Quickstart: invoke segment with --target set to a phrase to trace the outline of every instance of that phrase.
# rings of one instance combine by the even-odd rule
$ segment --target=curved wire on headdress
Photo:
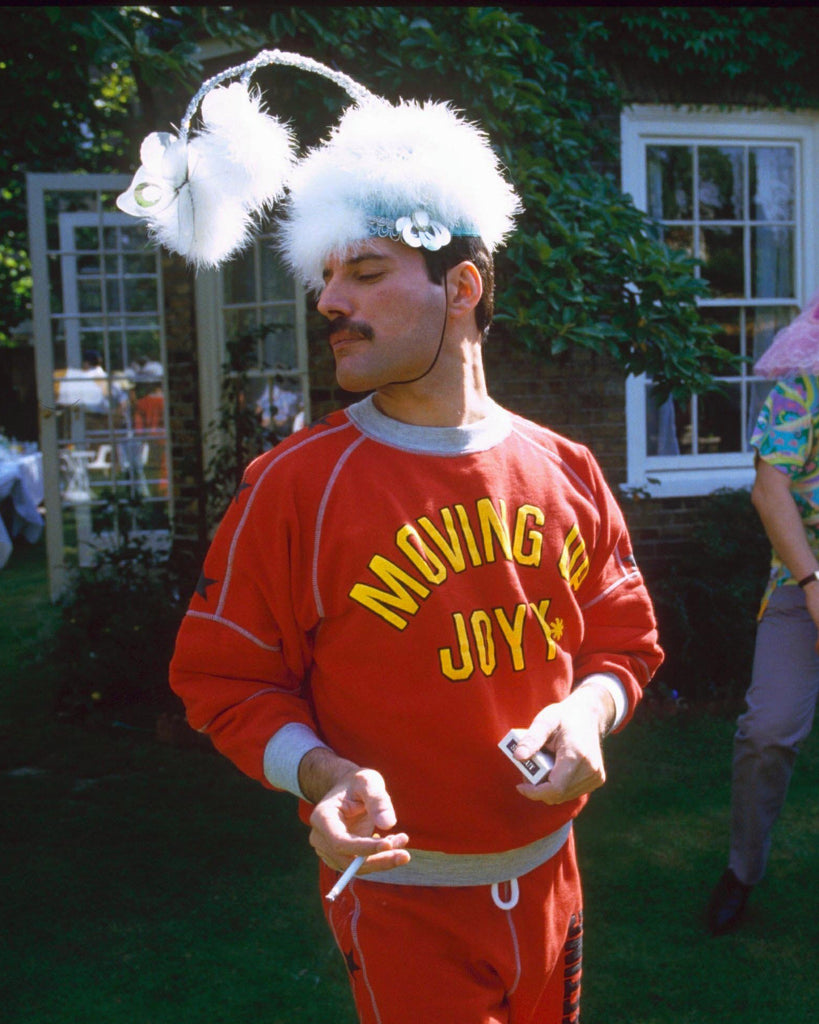
[[[228,69],[213,76],[204,82],[190,102],[180,125],[180,138],[187,138],[191,120],[206,94],[215,87],[232,78],[241,77],[241,83],[247,87],[252,76],[259,68],[273,64],[296,67],[301,70],[318,74],[332,81],[343,89],[357,102],[374,97],[373,93],[344,73],[336,71],[317,61],[299,54],[276,49],[261,51],[253,58],[240,65]]]
[[[150,231],[164,247],[181,255],[197,266],[213,267],[237,252],[249,241],[255,216],[282,197],[295,159],[295,142],[289,129],[279,119],[264,112],[259,91],[250,92],[250,78],[259,68],[274,64],[290,66],[325,77],[344,89],[357,104],[375,95],[347,75],[299,54],[267,49],[246,62],[219,73],[203,83],[187,107],[177,136],[166,132],[150,134],[143,142],[140,151],[141,164],[129,188],[117,198],[117,206],[124,212],[145,220]],[[191,135],[191,122],[201,105],[202,129]],[[236,78],[241,79],[224,88],[222,84]]]

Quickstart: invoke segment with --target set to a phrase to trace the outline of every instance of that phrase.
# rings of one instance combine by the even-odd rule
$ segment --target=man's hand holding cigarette
[[[310,818],[311,830],[309,840],[319,857],[333,870],[344,871],[356,857],[365,857],[358,870],[362,874],[386,870],[406,864],[411,856],[406,849],[409,839],[405,833],[385,834],[395,827],[397,820],[383,777],[376,771],[362,768],[337,756],[325,748],[316,748],[305,755],[299,767],[299,779],[302,792],[315,805]]]

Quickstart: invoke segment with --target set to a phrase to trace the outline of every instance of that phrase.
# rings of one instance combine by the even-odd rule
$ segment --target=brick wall
[[[592,448],[611,486],[615,487],[626,478],[624,380],[622,372],[611,360],[588,351],[577,349],[548,363],[501,335],[491,333],[484,352],[489,390],[496,401],[512,410]]]

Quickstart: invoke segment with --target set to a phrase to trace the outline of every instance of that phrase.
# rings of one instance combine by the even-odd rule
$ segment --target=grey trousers
[[[758,626],[751,683],[746,696],[747,711],[738,718],[733,751],[732,777],[730,866],[741,882],[755,886],[764,876],[771,844],[771,832],[784,804],[795,760],[802,743],[811,731],[819,688],[819,656],[816,652],[817,629],[807,611],[803,592],[797,586],[779,586],[774,593]]]

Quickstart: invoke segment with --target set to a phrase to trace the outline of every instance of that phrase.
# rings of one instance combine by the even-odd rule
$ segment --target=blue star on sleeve
[[[194,591],[204,600],[208,600],[207,588],[218,581],[215,579],[208,578],[204,572],[201,572]]]
[[[238,503],[240,496],[244,490],[248,489],[252,487],[252,485],[243,479],[239,485],[236,491],[233,499],[234,503]]]

